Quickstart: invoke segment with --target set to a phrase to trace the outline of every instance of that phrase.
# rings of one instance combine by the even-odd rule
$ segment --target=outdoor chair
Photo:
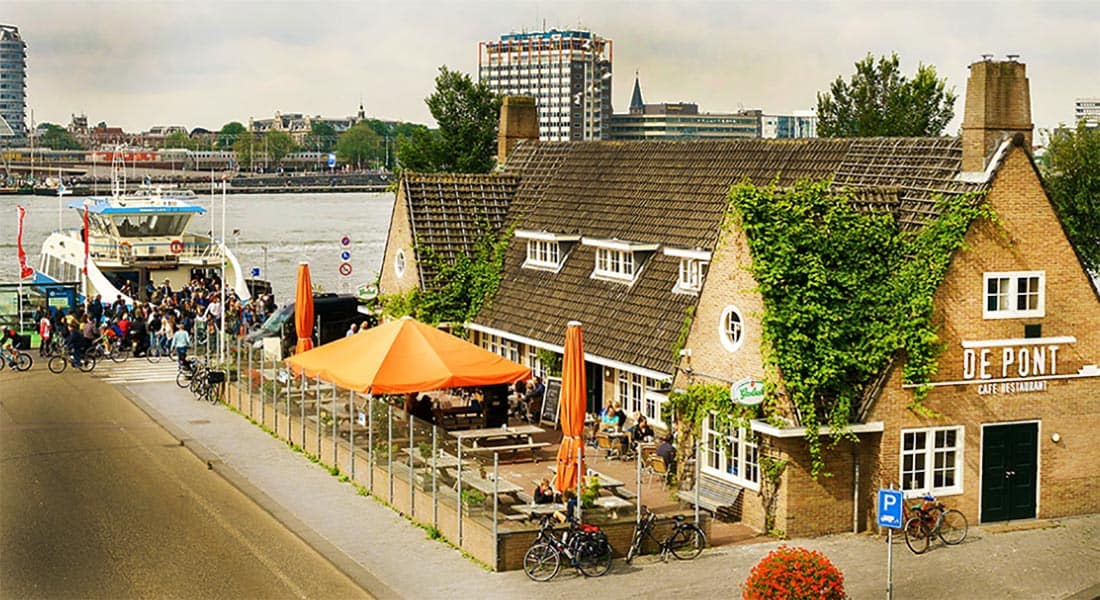
[[[654,454],[645,465],[646,466],[645,470],[648,476],[647,483],[651,483],[653,476],[660,476],[663,482],[667,483],[668,473],[668,468],[663,458]]]
[[[619,453],[619,449],[610,437],[604,433],[601,432],[596,435],[597,448],[604,453],[604,459],[608,460]]]

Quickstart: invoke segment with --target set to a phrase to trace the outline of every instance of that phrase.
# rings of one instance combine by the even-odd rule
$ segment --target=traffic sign
[[[898,490],[884,489],[879,489],[878,494],[878,501],[877,524],[882,527],[893,528],[901,528],[903,524],[904,496],[902,492]]]
[[[336,154],[334,153],[329,153],[328,156],[327,161],[327,165],[331,168],[335,167],[336,165]]]
[[[352,272],[352,265],[348,262],[344,262],[339,265],[338,270],[341,275],[346,276],[350,276]]]
[[[346,250],[341,252],[340,256],[343,261],[347,261],[350,260],[351,254],[349,251]]]
[[[340,239],[340,244],[342,247],[346,247],[350,246],[351,242],[351,237],[347,234],[343,234]]]
[[[251,272],[251,276],[254,277],[259,277],[261,273],[260,267],[252,267]]]

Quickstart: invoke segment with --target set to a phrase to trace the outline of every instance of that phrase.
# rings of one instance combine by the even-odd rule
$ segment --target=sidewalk
[[[356,490],[225,407],[195,401],[190,393],[170,383],[129,384],[118,388],[201,458],[378,598],[559,598],[597,595],[603,598],[668,595],[684,598],[739,595],[738,587],[754,564],[780,542],[726,546],[706,551],[697,561],[662,564],[646,556],[628,566],[616,559],[608,576],[588,580],[564,569],[553,582],[539,584],[529,581],[522,572],[490,573],[465,558],[450,547],[427,538],[426,533],[374,499],[357,495]],[[1036,523],[1033,529],[971,527],[967,542],[951,549],[935,543],[926,555],[914,556],[896,539],[894,549],[895,599],[976,598],[1092,598],[1100,596],[1100,515]],[[841,535],[787,543],[823,551],[843,571],[847,590],[852,598],[884,598],[886,582],[886,546],[882,538],[868,535]]]

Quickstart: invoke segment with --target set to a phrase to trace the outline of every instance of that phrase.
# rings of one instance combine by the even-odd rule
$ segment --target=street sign
[[[347,261],[350,260],[351,254],[349,251],[346,250],[341,252],[340,256],[343,261]]]
[[[901,490],[879,489],[878,494],[878,501],[877,524],[882,527],[898,529],[903,526],[904,497]]]
[[[254,277],[259,277],[261,273],[261,271],[259,267],[252,267],[251,270],[251,276]]]
[[[730,392],[731,400],[735,403],[750,406],[754,406],[760,404],[764,398],[764,385],[762,381],[752,378],[747,378],[736,382],[731,385]]]
[[[339,273],[343,276],[350,276],[352,272],[352,265],[348,262],[344,262],[339,265],[338,269]]]
[[[331,168],[335,167],[336,165],[336,154],[332,153],[329,153],[328,156],[327,161],[327,165]]]
[[[345,248],[351,245],[351,237],[347,234],[343,234],[340,239],[340,245]]]

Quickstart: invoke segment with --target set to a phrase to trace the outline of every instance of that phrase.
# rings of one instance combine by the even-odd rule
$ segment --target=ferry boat
[[[166,280],[173,290],[178,290],[195,278],[205,276],[221,277],[221,259],[225,258],[225,281],[243,301],[250,297],[248,285],[237,259],[227,247],[210,236],[187,231],[192,218],[206,212],[192,191],[147,186],[133,193],[124,193],[122,185],[114,181],[111,196],[72,201],[66,205],[83,216],[87,208],[87,232],[84,227],[56,231],[48,236],[42,245],[40,267],[35,274],[35,283],[77,282],[82,280],[86,235],[88,259],[87,264],[86,294],[90,297],[100,294],[103,302],[113,302],[119,297],[131,305],[137,300],[148,300],[149,291],[162,286]],[[131,284],[132,296],[123,292],[127,281]]]

